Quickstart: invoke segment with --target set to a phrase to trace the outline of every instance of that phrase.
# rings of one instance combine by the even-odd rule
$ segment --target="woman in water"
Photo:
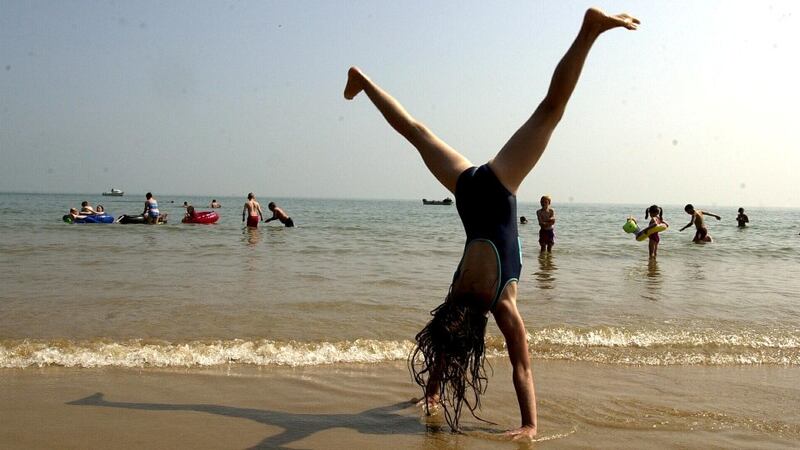
[[[143,215],[147,223],[151,224],[155,224],[159,222],[160,210],[159,212],[157,200],[149,191],[146,195],[146,200],[144,206]]]
[[[525,327],[516,305],[517,285],[521,269],[521,254],[517,232],[516,193],[520,184],[542,155],[553,131],[563,115],[569,98],[574,90],[590,48],[601,33],[616,27],[636,29],[640,21],[626,14],[608,15],[598,9],[588,9],[577,37],[556,68],[547,94],[534,113],[487,164],[476,167],[462,155],[442,141],[406,111],[398,102],[355,67],[349,69],[344,98],[351,99],[363,91],[393,128],[414,146],[433,175],[456,196],[457,208],[467,236],[464,252],[444,303],[432,311],[433,318],[416,337],[417,346],[410,357],[410,365],[415,381],[423,388],[426,412],[441,403],[447,422],[453,430],[458,430],[462,406],[466,405],[474,417],[488,380],[483,368],[485,331],[489,312],[493,315],[505,339],[513,371],[513,380],[521,415],[521,426],[507,433],[514,438],[532,438],[537,433],[537,415],[532,371]]]

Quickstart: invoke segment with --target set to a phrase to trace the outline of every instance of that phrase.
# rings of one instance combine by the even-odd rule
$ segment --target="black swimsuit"
[[[491,244],[498,259],[498,288],[490,307],[491,312],[508,282],[518,281],[521,271],[521,248],[518,235],[516,197],[504,187],[487,163],[479,167],[472,167],[464,171],[457,180],[455,196],[457,209],[467,236],[464,251],[464,255],[473,242],[483,241]],[[453,282],[460,276],[461,262],[453,278]]]

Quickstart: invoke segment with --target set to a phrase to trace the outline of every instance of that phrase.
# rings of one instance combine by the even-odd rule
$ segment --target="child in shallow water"
[[[555,213],[551,205],[552,199],[547,195],[543,195],[540,200],[541,209],[536,212],[539,225],[540,225],[539,237],[540,251],[543,252],[551,252],[554,244],[555,236],[554,227],[556,220]]]
[[[626,14],[610,15],[593,8],[586,12],[578,35],[555,69],[547,94],[533,114],[488,163],[477,167],[410,115],[401,104],[356,67],[350,67],[344,94],[345,99],[352,99],[363,91],[391,126],[415,147],[433,176],[455,195],[457,208],[467,236],[464,251],[444,303],[431,312],[433,319],[416,335],[416,347],[408,360],[414,379],[423,389],[425,410],[441,405],[447,422],[453,430],[458,430],[461,409],[465,405],[474,416],[486,387],[487,378],[484,368],[484,341],[488,315],[493,315],[506,341],[521,418],[521,426],[507,433],[512,438],[531,438],[537,434],[536,402],[526,329],[517,307],[517,284],[521,271],[521,257],[517,229],[516,193],[521,183],[540,158],[565,111],[592,45],[603,32],[619,27],[635,30],[640,21]]]
[[[668,225],[663,219],[663,209],[656,205],[652,205],[646,210],[645,219],[650,218],[650,222],[648,228],[654,227],[660,225]],[[658,231],[649,235],[648,240],[649,257],[653,259],[657,258],[657,252],[660,241],[660,237]],[[641,231],[645,232],[647,229]]]

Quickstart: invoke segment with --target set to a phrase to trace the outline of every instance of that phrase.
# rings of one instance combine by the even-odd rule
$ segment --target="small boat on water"
[[[453,204],[453,200],[449,197],[442,200],[432,200],[422,199],[423,205],[451,205]]]
[[[120,197],[124,195],[124,191],[114,188],[113,188],[108,192],[104,192],[103,191],[102,196],[120,196]]]

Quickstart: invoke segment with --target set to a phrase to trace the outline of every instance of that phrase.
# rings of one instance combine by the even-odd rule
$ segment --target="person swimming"
[[[414,380],[423,390],[425,411],[441,404],[448,426],[457,431],[463,405],[475,416],[488,381],[484,368],[484,343],[488,314],[493,315],[506,341],[521,418],[521,426],[507,433],[513,438],[532,438],[537,432],[536,400],[525,326],[516,304],[517,286],[521,269],[521,255],[517,226],[516,193],[521,183],[537,162],[545,149],[552,133],[561,119],[592,45],[600,34],[612,28],[622,27],[634,30],[640,21],[626,14],[610,16],[593,7],[586,12],[578,35],[555,69],[548,92],[533,114],[488,163],[476,167],[462,155],[441,140],[406,111],[400,103],[354,66],[349,69],[343,97],[350,100],[363,91],[389,124],[418,150],[425,164],[436,179],[455,195],[457,209],[466,233],[464,250],[444,302],[431,312],[432,319],[415,337],[416,345],[409,358],[409,364]]]

